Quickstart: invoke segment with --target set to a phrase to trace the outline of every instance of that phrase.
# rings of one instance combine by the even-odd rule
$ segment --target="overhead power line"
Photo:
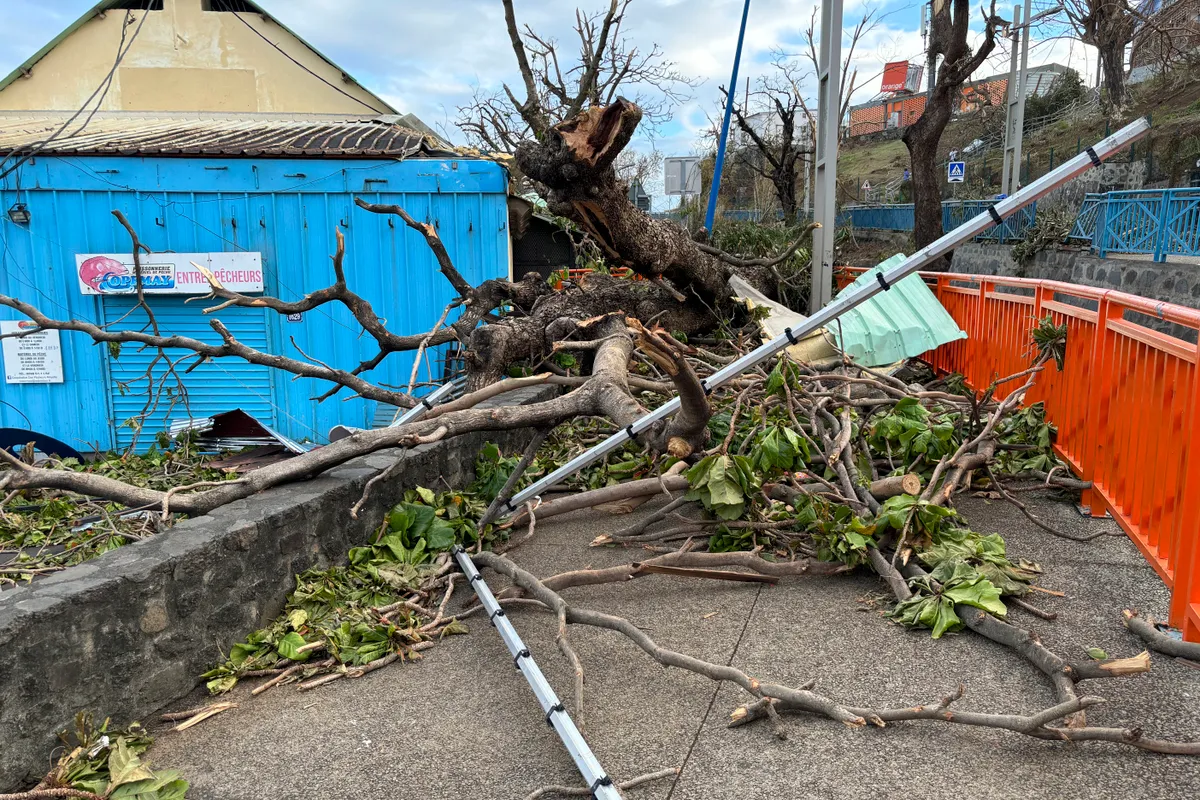
[[[129,52],[149,15],[148,11],[144,13],[128,43],[125,43],[127,30],[132,20],[132,12],[127,11],[121,31],[121,38],[118,45],[118,51],[113,65],[105,77],[93,92],[75,112],[53,133],[46,139],[36,144],[32,150],[0,173],[0,179],[5,178],[60,136],[87,109],[89,104],[100,95],[95,107],[77,130],[76,134],[83,130],[103,103],[108,91],[111,87],[114,76],[124,57]],[[17,153],[20,147],[15,147],[0,161],[0,165]]]
[[[379,114],[387,113],[352,95],[329,81],[312,70],[285,51],[277,44],[260,31],[253,25],[242,17],[235,11],[233,15],[264,41],[297,66],[326,85],[348,98]]]

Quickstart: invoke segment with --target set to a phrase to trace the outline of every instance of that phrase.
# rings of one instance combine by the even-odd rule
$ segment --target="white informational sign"
[[[264,288],[261,253],[217,252],[213,253],[154,253],[140,256],[143,289],[146,294],[206,294],[211,290],[208,281],[196,264],[206,267],[225,288],[241,293],[262,292]],[[131,294],[136,293],[136,280],[132,254],[76,254],[77,272],[81,292],[86,295]]]
[[[948,164],[948,182],[953,183],[962,183],[965,179],[965,162],[959,161],[950,161]]]
[[[664,173],[664,194],[669,196],[678,195],[699,195],[701,190],[700,157],[688,156],[690,157],[669,157],[663,159]]]
[[[63,366],[59,330],[44,330],[29,335],[1,340],[5,383],[12,384],[64,383]],[[12,334],[27,330],[36,330],[38,325],[28,320],[15,321],[0,321],[0,335]]]

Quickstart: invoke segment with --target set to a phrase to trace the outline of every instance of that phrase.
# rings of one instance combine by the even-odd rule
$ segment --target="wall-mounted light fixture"
[[[31,220],[31,214],[26,205],[22,203],[15,203],[8,211],[8,216],[13,223],[20,224],[28,224]]]

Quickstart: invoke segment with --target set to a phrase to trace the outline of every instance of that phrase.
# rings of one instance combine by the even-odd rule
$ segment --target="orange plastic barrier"
[[[1109,511],[1172,591],[1170,621],[1189,641],[1200,642],[1200,373],[1198,344],[1148,328],[1140,320],[1164,320],[1194,331],[1200,330],[1200,311],[1119,292],[1051,281],[942,273],[920,274],[969,338],[947,344],[923,356],[937,371],[961,373],[975,389],[1028,367],[1033,359],[1031,329],[1047,315],[1068,328],[1065,368],[1060,373],[1051,364],[1040,375],[1026,402],[1044,401],[1047,419],[1057,425],[1056,452],[1084,479],[1094,483],[1081,499],[1095,517]],[[862,269],[844,268],[838,274],[839,289],[851,282]],[[1002,397],[1021,383],[1014,381],[996,393]]]

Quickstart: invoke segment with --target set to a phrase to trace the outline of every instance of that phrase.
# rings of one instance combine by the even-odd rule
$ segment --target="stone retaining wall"
[[[1175,262],[1156,263],[1150,260],[1112,257],[1100,258],[1081,248],[1062,248],[1038,252],[1026,265],[1019,265],[1011,259],[1011,245],[970,243],[955,250],[952,268],[953,272],[1054,280],[1106,289],[1112,289],[1193,308],[1200,307],[1200,265]]]
[[[476,433],[407,450],[386,450],[351,461],[312,480],[273,489],[223,507],[205,516],[183,521],[165,533],[126,546],[22,588],[0,593],[0,792],[11,790],[46,773],[57,732],[68,727],[77,711],[88,709],[121,723],[143,718],[193,690],[201,673],[211,667],[230,645],[273,620],[281,611],[297,572],[345,562],[349,548],[363,543],[386,509],[398,502],[406,489],[419,485],[462,488],[473,476],[475,457],[487,440],[507,451],[526,446],[531,430]],[[376,489],[356,521],[348,514],[367,481],[399,459],[406,465]],[[525,403],[551,396],[553,388],[534,387],[506,393],[491,404]]]

